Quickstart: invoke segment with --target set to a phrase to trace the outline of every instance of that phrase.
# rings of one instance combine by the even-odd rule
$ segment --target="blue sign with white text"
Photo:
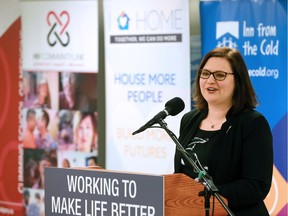
[[[278,127],[281,120],[286,119],[287,109],[287,16],[286,1],[253,1],[248,0],[242,1],[201,1],[201,15],[202,46],[202,53],[206,53],[215,47],[220,47],[227,46],[238,49],[242,54],[247,65],[252,82],[259,99],[260,105],[257,109],[266,116],[272,129]],[[286,153],[283,150],[287,143],[282,138],[281,152]],[[283,174],[287,178],[287,170],[282,170]],[[279,165],[284,163],[279,161]],[[288,132],[285,129],[284,133]],[[287,127],[283,125],[284,129]]]
[[[203,56],[213,48],[227,46],[239,50],[245,60],[251,80],[259,100],[260,104],[257,108],[267,119],[270,125],[273,135],[274,157],[274,164],[277,169],[284,180],[283,186],[287,187],[287,182],[288,178],[287,171],[287,75],[287,0],[235,0],[209,1],[201,0],[200,3],[202,51]],[[285,197],[287,198],[287,188]]]

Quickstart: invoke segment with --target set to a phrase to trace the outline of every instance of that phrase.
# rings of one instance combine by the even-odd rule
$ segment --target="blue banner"
[[[204,55],[213,48],[227,46],[238,49],[242,54],[246,62],[251,79],[259,100],[260,104],[257,108],[268,120],[272,130],[274,142],[274,164],[283,180],[281,184],[286,186],[286,195],[284,195],[287,209],[287,103],[287,0],[235,0],[209,1],[201,0],[200,5],[201,37],[202,41],[202,54]],[[279,189],[278,196],[282,193]],[[279,185],[281,180],[277,180]]]

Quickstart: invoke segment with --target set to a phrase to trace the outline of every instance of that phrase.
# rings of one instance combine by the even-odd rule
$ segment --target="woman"
[[[23,96],[24,107],[31,108],[33,104],[37,97],[36,92],[36,76],[34,73],[25,71],[24,73],[23,71],[23,88],[24,98]]]
[[[35,149],[36,147],[36,139],[35,141],[34,131],[36,127],[36,111],[33,109],[28,109],[26,115],[26,126],[23,133],[23,146],[24,148],[28,148]]]
[[[87,152],[91,152],[96,149],[97,139],[98,138],[97,127],[96,117],[94,113],[92,112],[82,112],[82,113],[78,111],[75,115],[76,125],[74,128],[75,130],[74,134],[75,138],[74,139],[76,146],[76,150],[81,151]]]
[[[51,154],[50,156],[48,152],[47,151],[47,155],[45,152],[42,156],[39,162],[39,176],[38,178],[32,187],[32,188],[37,189],[44,189],[45,187],[45,167],[53,167],[55,166],[52,161],[53,161],[53,157]]]
[[[229,207],[236,216],[260,216],[269,215],[267,210],[263,201],[268,193],[271,185],[273,164],[273,152],[271,131],[268,123],[264,116],[258,112],[254,110],[258,102],[253,87],[251,83],[246,65],[241,55],[237,50],[233,50],[229,48],[215,48],[206,55],[200,64],[196,77],[196,88],[194,93],[195,109],[185,114],[181,120],[179,141],[183,146],[195,162],[205,168],[219,190],[219,194],[227,199]],[[198,175],[184,158],[182,159],[180,151],[176,150],[175,157],[175,172],[182,172],[196,179]]]
[[[44,73],[40,73],[40,71],[38,75],[37,88],[37,97],[34,101],[32,105],[33,108],[51,108],[50,96],[48,83]]]
[[[89,101],[86,95],[85,95],[81,93],[79,88],[80,80],[80,75],[75,73],[69,72],[61,72],[60,75],[61,85],[63,90],[59,93],[59,105],[60,109],[79,110],[85,110],[85,111],[89,110]]]

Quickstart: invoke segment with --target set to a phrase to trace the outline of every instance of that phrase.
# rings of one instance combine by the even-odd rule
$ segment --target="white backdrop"
[[[98,3],[96,0],[62,1],[39,1],[23,0],[21,4],[23,40],[23,69],[28,70],[47,70],[64,71],[93,72],[98,71]]]
[[[173,161],[175,145],[163,129],[148,129],[141,133],[134,136],[130,135],[164,108],[165,103],[176,96],[182,98],[186,105],[185,110],[175,117],[169,116],[165,119],[169,128],[178,136],[180,118],[184,112],[190,109],[190,68],[189,45],[189,8],[187,0],[177,0],[169,1],[169,5],[165,0],[151,0],[147,1],[135,0],[107,0],[103,2],[104,12],[105,44],[106,100],[106,168],[112,170],[120,170],[153,173],[160,174],[173,172]]]

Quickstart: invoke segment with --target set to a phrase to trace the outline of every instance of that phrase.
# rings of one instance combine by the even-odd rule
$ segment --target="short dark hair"
[[[231,113],[234,114],[238,113],[243,110],[251,108],[255,108],[258,104],[258,100],[250,79],[247,67],[245,63],[243,58],[238,50],[227,47],[219,47],[221,48],[216,48],[207,53],[204,57],[200,63],[196,76],[195,87],[195,91],[193,96],[193,100],[195,101],[194,107],[200,110],[207,109],[208,105],[201,93],[199,83],[200,75],[200,71],[205,65],[208,60],[212,57],[216,57],[225,58],[229,63],[234,74],[235,82],[235,87],[233,96],[232,101]]]
[[[93,160],[96,164],[98,162],[97,159],[97,157],[95,156],[91,156],[86,159],[88,160]]]
[[[28,109],[26,115],[26,120],[30,119],[31,116],[35,116],[36,114],[35,110],[33,109]]]
[[[80,124],[84,118],[85,119],[86,117],[90,117],[92,122],[93,128],[93,130],[96,134],[97,132],[97,122],[96,117],[94,113],[95,112],[83,111],[85,112],[81,112],[81,117],[79,123]]]

